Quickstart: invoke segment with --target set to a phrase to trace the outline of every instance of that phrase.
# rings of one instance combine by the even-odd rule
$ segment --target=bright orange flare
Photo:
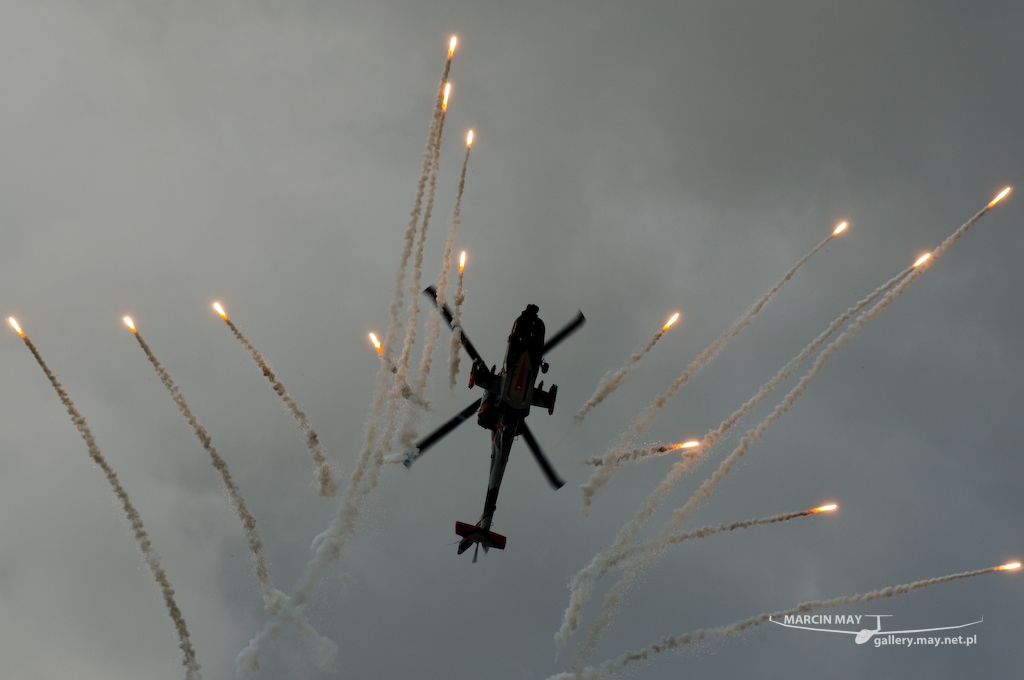
[[[8,320],[9,323],[16,332],[23,338],[26,338],[25,334],[22,330],[19,325],[13,317],[9,317]]]
[[[844,221],[836,227],[832,235],[837,235],[845,231],[848,227],[848,223]]]
[[[450,93],[451,85],[450,83],[446,83],[443,96],[442,106],[442,110],[446,111],[448,104],[449,97]]]
[[[913,265],[915,268],[921,265],[927,261],[931,257],[931,253],[926,253],[920,257]]]
[[[447,59],[451,59],[455,50],[457,42],[457,36],[452,36],[450,43]]]
[[[667,321],[662,330],[668,330],[679,318],[680,314],[677,312]]]
[[[136,328],[130,316],[123,317],[123,321],[128,328],[134,333],[137,332]]]
[[[1002,565],[996,568],[999,570],[1015,570],[1021,568],[1021,563],[1017,562],[1013,562],[1015,563],[1010,563]]]
[[[700,444],[700,442],[696,440],[691,440],[681,443],[677,444],[672,447],[674,449],[688,449],[698,447]]]
[[[459,272],[461,276],[464,271],[466,260],[466,251],[462,251],[460,255]]]
[[[473,140],[474,135],[473,130],[469,130],[467,137],[467,148],[472,146]]]
[[[808,512],[810,513],[832,512],[838,508],[837,504],[830,504],[822,506],[813,509]]]
[[[219,302],[214,302],[212,305],[213,309],[226,321],[228,320],[228,316]]]
[[[384,354],[383,353],[382,345],[377,338],[374,333],[370,332],[369,337],[372,343],[377,350],[380,355]]]
[[[1003,191],[992,200],[988,205],[988,207],[992,207],[1010,193],[1013,187],[1006,187]]]

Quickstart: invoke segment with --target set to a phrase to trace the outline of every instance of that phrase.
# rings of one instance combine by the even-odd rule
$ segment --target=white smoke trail
[[[147,566],[159,588],[179,638],[179,647],[182,651],[187,680],[201,680],[200,666],[197,660],[186,623],[174,597],[175,593],[148,536],[139,513],[130,500],[118,477],[101,452],[87,423],[29,338],[16,325],[11,318],[12,325],[18,332],[55,390],[87,447],[90,457],[100,467],[126,515]]]
[[[618,464],[629,461],[637,461],[652,457],[659,457],[683,448],[681,444],[674,444],[672,445],[660,445],[637,449],[619,454],[616,458],[615,463]],[[604,464],[604,456],[595,456],[582,461],[584,465],[599,466]],[[700,456],[700,451],[691,449],[683,451],[684,460],[694,459]]]
[[[417,245],[410,288],[410,300],[406,321],[403,348],[397,364],[390,361],[390,343],[385,343],[384,356],[394,368],[394,382],[387,395],[383,429],[380,443],[366,454],[372,456],[365,487],[354,491],[357,495],[354,499],[357,503],[378,484],[381,469],[395,433],[403,388],[408,389],[408,365],[415,340],[419,309],[418,296],[422,271],[423,247],[436,191],[436,182],[449,87],[448,76],[455,45],[453,37],[439,88],[423,165],[424,174],[419,182],[416,203],[406,236],[406,242],[396,286],[395,299],[392,306],[392,324],[387,331],[392,343],[397,337],[397,308],[401,302],[401,288],[416,229],[416,223],[426,178],[430,182],[427,204],[424,212]],[[411,440],[415,438],[415,427],[410,421],[404,429],[403,435]]]
[[[338,484],[333,478],[331,469],[321,449],[317,433],[309,423],[306,415],[297,405],[261,354],[248,340],[228,317],[218,303],[214,303],[216,309],[235,336],[251,356],[271,384],[274,391],[283,401],[306,440],[307,447],[312,454],[316,467],[316,492],[323,497],[331,497],[337,492]]]
[[[331,523],[325,531],[315,537],[311,547],[314,554],[283,610],[301,613],[322,571],[339,559],[349,536],[355,532],[355,523],[360,513],[362,501],[366,494],[364,479],[376,462],[374,454],[379,427],[379,416],[384,410],[388,393],[389,374],[393,373],[387,361],[382,361],[377,377],[374,395],[364,428],[364,443],[342,501]],[[263,627],[236,656],[236,676],[243,679],[251,672],[259,669],[259,657],[264,645],[276,638],[281,633],[283,621],[275,615],[265,623]],[[334,650],[321,644],[317,651],[318,656],[317,665],[324,670],[333,662]]]
[[[415,343],[419,311],[419,296],[422,279],[422,267],[424,246],[435,198],[441,145],[446,114],[447,89],[435,136],[434,153],[431,168],[427,201],[417,240],[409,290],[410,298],[407,314],[405,339],[402,353],[399,359],[396,380],[408,381],[408,367]],[[411,447],[417,435],[417,421],[420,412],[415,409],[408,409],[400,434],[400,441],[406,448]],[[398,401],[394,399],[389,402],[390,409],[397,409]]]
[[[410,220],[404,236],[402,253],[396,275],[395,289],[392,303],[389,309],[390,319],[383,346],[384,354],[389,360],[401,325],[400,314],[403,300],[405,275],[409,259],[412,255],[418,223],[422,208],[422,200],[433,164],[435,147],[440,118],[442,114],[444,91],[450,69],[452,54],[450,49],[438,90],[431,118],[426,146],[423,155],[423,163],[413,207],[410,213]]]
[[[617,468],[616,459],[624,452],[632,449],[635,438],[650,426],[660,411],[667,403],[690,378],[710,362],[725,346],[729,341],[740,333],[774,296],[785,283],[790,280],[799,268],[830,241],[837,233],[832,233],[805,255],[766,293],[690,363],[666,391],[653,402],[643,414],[634,421],[632,428],[621,435],[617,443],[606,453],[604,464],[595,471],[587,482],[582,485],[584,512],[591,503],[596,492],[610,480]]]
[[[634,439],[652,423],[657,414],[678,390],[701,368],[713,359],[720,350],[747,325],[806,261],[837,235],[833,232],[799,260],[755,305],[750,308],[697,357],[683,372],[666,392],[661,395],[634,424],[633,428],[622,435],[616,445],[607,451],[602,459],[602,463],[582,487],[585,511],[594,494],[612,478],[621,462],[632,457]],[[669,486],[664,482],[640,508],[633,520],[621,529],[610,549],[596,554],[590,564],[578,573],[570,583],[570,602],[565,612],[563,622],[554,638],[557,646],[565,646],[578,626],[580,613],[592,594],[597,581],[607,570],[605,563],[607,556],[621,550],[653,512],[660,497]],[[670,474],[678,478],[682,473],[677,462]],[[682,464],[694,459],[685,455]],[[701,450],[707,450],[702,442]]]
[[[343,501],[329,527],[315,538],[312,545],[314,553],[288,602],[289,608],[298,610],[304,607],[313,588],[324,569],[339,560],[346,541],[355,531],[355,523],[360,513],[362,501],[379,483],[381,469],[395,433],[401,398],[411,398],[412,392],[407,382],[408,364],[415,338],[415,327],[418,314],[418,294],[422,269],[423,244],[435,194],[437,166],[444,118],[443,91],[450,63],[450,57],[444,75],[424,164],[424,169],[429,171],[430,187],[414,261],[404,348],[397,364],[391,361],[386,344],[380,376],[392,372],[394,377],[390,390],[383,390],[379,381],[366,431],[365,445]],[[272,618],[236,657],[236,671],[240,678],[259,667],[258,657],[263,644],[277,636],[282,628],[279,620]],[[396,289],[396,300],[401,301],[401,285],[408,256],[404,251],[399,283]],[[406,251],[411,252],[416,223],[411,221],[412,230],[406,233]],[[377,441],[377,420],[383,411],[384,421],[379,443]],[[417,214],[425,182],[421,181],[415,212]]]
[[[726,524],[710,525],[686,532],[680,532],[653,539],[637,549],[624,549],[608,557],[608,568],[612,569],[636,554],[651,549],[661,550],[671,545],[675,545],[689,540],[704,538],[715,534],[788,521],[796,518],[818,514],[827,511],[820,508],[783,513],[768,517],[743,520]]]
[[[992,207],[995,201],[980,211],[943,241],[927,258],[923,258],[890,290],[873,306],[859,315],[844,332],[823,349],[809,370],[792,389],[769,416],[743,438],[738,446],[720,465],[710,478],[703,483],[683,507],[674,511],[673,516],[663,529],[663,533],[671,531],[685,521],[702,501],[709,496],[712,490],[730,471],[733,464],[748,451],[750,446],[760,438],[772,423],[782,416],[803,393],[808,385],[817,375],[826,362],[848,342],[859,333],[862,328],[882,312],[936,261]]]
[[[623,383],[625,379],[639,363],[653,348],[660,339],[671,326],[671,322],[661,328],[645,348],[638,353],[632,355],[625,365],[613,373],[606,374],[602,379],[591,397],[574,417],[574,422],[579,423],[583,421],[587,413],[603,401]]]
[[[580,613],[593,591],[594,583],[607,573],[609,556],[622,549],[636,534],[657,507],[661,499],[688,470],[691,464],[712,448],[719,439],[747,413],[765,398],[837,330],[852,317],[909,274],[913,268],[909,267],[879,287],[838,317],[816,338],[785,366],[754,395],[715,429],[708,432],[703,438],[698,447],[685,451],[681,459],[675,463],[663,480],[640,507],[632,520],[620,530],[613,544],[607,551],[599,552],[587,567],[578,574],[570,586],[570,603],[566,611],[562,626],[556,635],[556,641],[563,645],[567,642],[577,627]],[[618,454],[614,460],[615,465],[627,460],[658,454],[661,447],[645,450],[636,450]],[[585,582],[591,583],[586,587],[580,587]],[[601,459],[602,465],[607,455]]]
[[[254,561],[255,573],[260,583],[265,609],[272,615],[281,613],[301,631],[310,637],[322,648],[335,649],[334,643],[322,637],[302,617],[300,612],[291,607],[287,596],[274,587],[263,551],[262,541],[258,532],[255,519],[249,510],[231,474],[227,464],[212,445],[212,439],[193,413],[174,382],[130,320],[126,318],[126,322],[163,383],[204,449],[210,456],[212,464],[219,473],[230,502],[242,524]]]
[[[377,387],[365,428],[364,445],[340,506],[327,529],[315,537],[311,547],[313,554],[287,603],[287,608],[302,611],[321,573],[325,569],[339,560],[349,537],[354,534],[363,499],[373,487],[364,481],[378,463],[375,454],[379,420],[374,416],[384,409],[388,393],[386,386],[388,370],[383,362],[377,380]],[[236,656],[236,676],[242,678],[259,668],[259,656],[265,644],[276,638],[282,630],[282,620],[275,616],[268,620],[263,627]],[[325,663],[320,666],[324,668],[329,664]]]
[[[399,382],[396,381],[401,397],[409,401],[425,410],[429,410],[429,402],[415,393],[405,380]],[[397,373],[397,367],[387,359],[380,357],[389,367],[389,370],[393,373]]]
[[[774,422],[787,412],[830,358],[859,333],[862,328],[882,312],[994,205],[993,201],[960,227],[927,256],[923,258],[872,294],[876,294],[887,286],[897,282],[874,306],[860,313],[850,326],[823,349],[809,370],[766,418],[742,438],[738,447],[722,461],[719,467],[698,489],[684,505],[676,510],[658,535],[661,540],[682,525],[730,471],[737,460],[743,456]],[[631,523],[619,535],[635,535],[641,523],[649,517],[661,496],[668,490],[689,463],[680,461],[647,500]],[[657,556],[659,550],[645,550],[636,556],[637,567],[622,577],[624,590],[636,578],[640,570],[650,565]],[[591,574],[606,574],[602,559],[595,558],[598,567]],[[576,603],[573,617],[577,617],[584,601]],[[828,337],[823,333],[812,345]],[[603,611],[600,619],[607,617],[609,612]],[[593,589],[592,585],[586,592],[588,598]],[[702,443],[701,450],[708,450]],[[852,309],[866,305],[859,304]]]
[[[652,540],[634,550],[624,549],[608,557],[606,566],[609,570],[628,560],[624,577],[616,583],[606,596],[600,615],[593,625],[579,652],[578,659],[579,667],[583,664],[596,646],[602,632],[611,624],[614,613],[643,568],[643,555],[653,553],[659,553],[670,545],[674,545],[693,539],[704,538],[715,534],[788,521],[800,517],[809,516],[827,511],[821,507],[807,510],[777,514],[769,517],[737,521],[729,524],[709,525],[696,530],[666,535]]]
[[[628,652],[615,659],[611,659],[598,666],[550,676],[547,680],[597,680],[621,671],[630,664],[685,645],[696,643],[708,638],[722,638],[762,624],[771,619],[889,597],[956,580],[973,577],[1007,569],[1006,565],[966,572],[889,587],[864,593],[830,599],[805,602],[791,609],[762,614],[722,627],[705,630],[699,630],[679,636],[667,636],[660,641],[640,650]]]
[[[461,221],[461,204],[465,186],[466,174],[471,148],[472,132],[471,130],[462,167],[451,224],[447,235],[442,262],[442,267],[437,288],[437,302],[443,305],[446,301],[446,292],[452,261],[454,245]],[[421,360],[421,365],[415,388],[415,392],[420,395],[424,393],[431,368],[435,347],[440,334],[441,314],[431,314],[428,319],[426,335]]]
[[[403,250],[396,276],[395,292],[390,309],[390,321],[383,346],[383,361],[378,372],[374,395],[364,428],[364,443],[341,504],[327,529],[315,537],[311,547],[314,552],[283,611],[287,613],[292,611],[301,612],[323,570],[338,561],[349,536],[353,535],[363,499],[379,482],[380,470],[394,430],[395,408],[388,409],[382,435],[379,421],[388,404],[396,404],[402,393],[403,384],[408,389],[404,373],[398,376],[398,368],[391,360],[391,349],[395,344],[401,323],[399,316],[403,300],[405,272],[413,249],[423,196],[433,163],[436,140],[440,136],[439,123],[443,108],[444,87],[447,83],[454,47],[453,38],[438,91],[423,159],[423,167],[409,224],[405,234]],[[262,629],[236,657],[236,675],[242,677],[259,668],[259,655],[266,643],[276,638],[282,627],[281,618],[275,617],[267,621]],[[329,665],[330,650],[321,645],[318,651],[321,669]],[[375,446],[379,435],[382,441]]]
[[[460,362],[460,356],[459,352],[461,345],[461,314],[462,306],[465,300],[465,294],[463,285],[464,271],[460,268],[457,284],[456,294],[453,300],[454,307],[453,314],[453,322],[454,328],[450,343],[449,370],[450,387],[454,388],[459,370]]]
[[[423,170],[418,185],[414,207],[410,214],[410,221],[404,236],[402,253],[396,275],[394,296],[389,309],[390,315],[389,325],[384,339],[383,346],[385,356],[390,359],[392,348],[395,344],[401,324],[400,313],[404,295],[404,285],[406,269],[413,250],[423,195],[429,175],[432,159],[433,143],[437,128],[437,119],[440,107],[440,94],[438,106],[432,119],[428,138],[427,149],[424,153]]]

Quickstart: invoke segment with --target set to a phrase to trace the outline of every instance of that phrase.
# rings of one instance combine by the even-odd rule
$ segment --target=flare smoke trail
[[[556,674],[547,680],[597,680],[618,672],[631,663],[649,658],[654,655],[709,638],[721,638],[763,624],[771,619],[889,597],[956,580],[1017,568],[1012,564],[960,573],[885,588],[864,593],[830,599],[805,602],[791,609],[762,614],[722,627],[705,630],[699,630],[679,636],[669,636],[641,650],[628,652],[615,659],[611,659],[596,667],[588,667],[579,671]]]
[[[785,366],[752,397],[717,427],[706,434],[697,447],[685,452],[680,460],[675,463],[663,480],[639,508],[633,519],[621,530],[611,548],[595,556],[588,567],[579,573],[570,586],[572,591],[563,624],[555,639],[566,642],[578,625],[579,614],[592,593],[594,583],[607,573],[609,555],[622,550],[626,543],[635,535],[657,507],[662,497],[688,470],[691,464],[712,448],[724,434],[786,379],[837,330],[850,319],[907,276],[914,268],[908,267],[864,298],[838,317],[816,338]],[[662,446],[653,449],[633,451],[619,457],[617,462],[658,454]],[[581,584],[590,581],[589,585],[581,589]]]
[[[173,400],[210,457],[213,465],[220,474],[230,502],[241,522],[253,557],[256,575],[261,585],[261,590],[266,610],[272,614],[282,612],[301,631],[313,639],[321,650],[336,650],[334,643],[320,636],[301,616],[301,612],[292,608],[287,597],[274,587],[262,548],[262,542],[257,530],[255,518],[248,509],[226,463],[213,446],[209,434],[198,421],[174,382],[140,334],[130,318],[125,316],[124,322],[130,329],[164,385],[170,393]]]
[[[451,41],[445,65],[431,118],[426,146],[423,155],[423,163],[413,207],[410,213],[410,220],[405,233],[402,253],[397,271],[394,295],[390,309],[390,320],[384,343],[384,350],[389,359],[395,343],[401,322],[400,315],[403,299],[405,274],[409,259],[412,254],[417,227],[422,208],[422,200],[433,164],[436,139],[438,135],[439,122],[443,108],[444,89],[447,83],[456,40],[454,36]],[[379,411],[370,417],[379,417]]]
[[[466,174],[473,138],[473,132],[471,129],[468,134],[466,150],[462,167],[452,219],[445,245],[441,271],[437,288],[437,300],[439,304],[444,304],[446,300],[446,291],[451,265],[452,253],[461,221],[461,203],[465,186]],[[427,324],[427,331],[421,361],[420,370],[416,385],[416,393],[422,395],[425,390],[432,363],[434,350],[440,334],[440,322],[441,318],[439,314],[431,314]]]
[[[247,339],[229,318],[218,302],[212,305],[242,345],[250,354],[264,375],[270,382],[274,391],[283,401],[306,440],[307,446],[313,457],[316,467],[317,493],[324,497],[333,496],[337,490],[337,482],[333,479],[330,467],[321,449],[317,433],[309,423],[306,415],[297,405],[261,354]]]
[[[262,549],[262,542],[257,532],[255,519],[247,507],[233,479],[226,463],[213,446],[210,436],[194,415],[178,388],[143,338],[134,326],[129,326],[143,351],[152,364],[162,382],[171,394],[173,400],[208,454],[214,466],[220,473],[231,503],[236,511],[245,531],[250,550],[254,556],[257,576],[262,586],[264,598],[268,608],[271,608],[278,594],[272,583]]]
[[[711,525],[692,531],[672,534],[652,540],[635,550],[626,549],[608,557],[607,568],[611,569],[627,559],[626,574],[607,594],[600,615],[593,625],[586,640],[579,651],[578,662],[580,668],[596,646],[601,634],[611,623],[614,613],[641,571],[643,555],[660,552],[670,545],[678,544],[692,539],[703,538],[718,533],[789,521],[796,518],[834,511],[838,506],[831,504],[801,511],[784,513],[765,518],[743,520],[729,524]]]
[[[441,114],[439,118],[436,132],[426,205],[417,240],[409,290],[410,299],[407,311],[405,340],[396,375],[396,380],[408,381],[408,366],[415,343],[419,310],[419,295],[422,277],[423,250],[435,199],[441,144],[450,88],[450,84],[446,84],[443,97]],[[416,421],[418,417],[418,410],[409,409],[401,429],[400,440],[405,447],[410,447],[416,437]],[[393,397],[389,404],[390,411],[386,427],[389,434],[395,426],[396,410],[400,404]],[[419,390],[418,396],[423,392]]]
[[[288,601],[288,607],[301,611],[305,605],[321,573],[339,560],[349,537],[354,534],[363,499],[376,485],[378,477],[373,472],[379,469],[383,461],[378,459],[374,445],[378,435],[378,419],[373,415],[383,411],[388,394],[387,383],[388,370],[383,362],[378,374],[374,400],[366,423],[364,445],[340,506],[327,529],[315,537],[311,547],[314,553]],[[264,645],[276,638],[281,632],[282,620],[274,615],[239,653],[236,658],[236,674],[240,679],[259,668],[259,657]],[[317,663],[322,667],[329,665],[328,659],[323,655],[324,663]]]
[[[847,223],[843,223],[795,264],[772,288],[691,362],[667,391],[660,396],[634,424],[633,428],[622,435],[616,445],[605,453],[601,464],[582,488],[584,500],[584,512],[591,502],[594,494],[613,477],[621,461],[632,457],[632,441],[652,423],[657,414],[685,382],[715,357],[722,348],[745,327],[807,260],[845,229]],[[590,564],[578,573],[570,583],[570,602],[565,612],[563,622],[554,639],[558,646],[565,646],[578,626],[580,612],[594,590],[597,581],[607,570],[604,563],[608,555],[621,550],[651,514],[666,486],[664,481],[639,510],[633,520],[621,529],[610,549],[596,554]],[[671,474],[682,475],[678,462]],[[703,441],[699,450],[708,450]],[[694,458],[684,457],[683,463]]]
[[[644,349],[640,352],[632,355],[627,363],[614,373],[606,374],[599,384],[594,394],[574,417],[574,422],[579,423],[583,421],[587,413],[603,401],[618,388],[629,374],[638,364],[653,348],[658,341],[679,317],[678,312],[662,327]]]
[[[714,430],[708,432],[699,444],[700,448],[691,452],[684,452],[684,463],[691,462],[700,456],[701,452],[709,450],[730,428],[773,391],[780,384],[790,377],[795,369],[815,351],[837,330],[847,321],[912,271],[914,267],[908,267],[847,310],[830,324],[824,331],[785,366],[751,398]],[[684,446],[683,445],[659,446],[635,450],[621,454],[616,459],[616,463],[642,459],[654,456],[659,456]],[[604,457],[592,457],[584,461],[585,464],[597,466],[603,464]]]
[[[591,503],[596,492],[607,483],[614,474],[617,467],[615,460],[622,452],[631,450],[634,439],[650,426],[660,411],[689,379],[711,361],[725,346],[729,341],[740,333],[774,296],[785,283],[790,280],[799,268],[836,236],[846,228],[844,223],[799,260],[767,293],[742,315],[691,362],[669,388],[651,404],[648,408],[620,438],[616,445],[606,453],[604,464],[594,472],[589,480],[582,485],[584,512]]]
[[[685,460],[697,459],[701,454],[698,450],[693,450],[701,444],[697,440],[681,444],[661,445],[632,450],[619,455],[616,460],[617,464],[628,461],[635,461],[653,457],[659,457],[676,450],[685,449],[682,454]],[[604,465],[604,456],[595,456],[582,461],[584,465],[599,466]]]
[[[383,355],[388,360],[381,362],[373,398],[364,428],[364,444],[342,501],[328,528],[314,539],[312,546],[314,553],[288,602],[288,609],[302,610],[322,571],[338,561],[349,536],[353,535],[363,499],[377,484],[394,426],[392,420],[381,436],[381,442],[376,446],[379,433],[379,420],[387,404],[395,401],[396,395],[400,395],[405,375],[389,377],[390,352],[396,341],[400,323],[399,314],[402,305],[405,270],[412,252],[423,195],[432,165],[435,140],[439,133],[438,121],[442,112],[444,92],[456,43],[453,36],[433,112],[414,206],[404,240],[404,248],[397,273],[394,296],[390,309],[390,321],[383,347]],[[259,667],[259,655],[264,644],[278,636],[283,622],[275,616],[266,622],[262,629],[236,657],[236,672],[240,678]]]
[[[787,412],[821,370],[825,363],[859,332],[863,327],[877,316],[978,221],[1006,194],[1006,190],[944,240],[935,250],[919,259],[910,269],[895,277],[896,285],[885,293],[875,305],[860,313],[847,329],[824,348],[808,371],[767,417],[743,437],[735,450],[723,460],[711,477],[707,479],[681,508],[676,509],[659,534],[659,540],[669,535],[685,522],[702,502],[708,498],[715,487],[731,470],[736,461],[743,456],[774,422]],[[633,522],[620,532],[620,536],[632,531],[631,536],[639,529],[638,520],[648,518],[659,498],[681,474],[676,468],[685,467],[686,462],[677,464],[642,507]],[[636,555],[636,568],[625,574],[615,587],[625,589],[638,575],[640,569],[647,568],[656,557],[659,550],[645,550]],[[575,618],[583,602],[574,604],[572,600],[565,616],[568,622],[571,609]],[[592,580],[588,588],[580,589],[588,598],[593,589]],[[606,609],[601,615],[602,619],[610,614]],[[593,564],[602,562],[596,556]]]
[[[374,395],[365,425],[364,444],[340,505],[329,527],[323,532],[315,537],[311,547],[314,553],[286,605],[285,610],[301,611],[305,605],[318,577],[323,570],[340,559],[342,551],[349,537],[354,533],[363,498],[376,485],[364,484],[364,478],[374,465],[380,466],[374,455],[374,444],[377,439],[379,421],[377,417],[384,409],[388,391],[389,362],[383,361],[378,372]],[[262,628],[236,656],[236,676],[243,679],[251,672],[259,669],[259,657],[264,645],[273,640],[281,633],[283,622],[277,615],[273,615]],[[319,649],[318,667],[326,668],[333,662],[334,650],[321,645]]]
[[[400,385],[401,396],[426,410],[429,410],[429,402],[414,394],[411,387],[407,383],[403,381]],[[382,363],[385,364],[389,371],[393,374],[397,373],[397,368],[391,360],[383,355],[383,347],[377,339],[374,333],[370,332],[369,336],[375,348],[378,352]]]
[[[783,368],[754,396],[716,429],[708,433],[702,441],[699,451],[708,451],[717,440],[743,416],[780,384],[836,330],[851,317],[862,310],[884,292],[888,291],[879,303],[856,319],[852,325],[822,352],[809,372],[762,425],[766,428],[786,411],[791,403],[800,395],[825,361],[857,332],[861,326],[883,310],[922,270],[920,266],[929,260],[925,257],[878,288],[839,317],[820,335]],[[565,645],[578,626],[580,612],[590,597],[598,580],[607,572],[607,557],[623,548],[652,514],[661,498],[685,472],[695,457],[679,460],[669,473],[638,510],[633,519],[619,533],[612,547],[594,557],[589,565],[580,572],[570,584],[570,602],[565,613],[563,623],[555,637],[556,643]],[[1001,198],[1004,192],[947,239],[940,248],[942,253]],[[697,493],[706,488],[708,494],[721,477],[721,466],[712,478],[717,480],[709,485],[707,480]],[[675,522],[675,516],[662,531],[662,537],[684,521]],[[736,457],[742,456],[751,443],[749,434],[740,443],[741,452]],[[622,577],[626,580],[635,578],[636,570]],[[644,564],[649,564],[655,555],[648,553]],[[732,455],[722,465],[731,464],[734,459]],[[686,512],[689,516],[696,504]],[[838,228],[833,237],[842,230]],[[764,432],[762,428],[756,438]]]
[[[608,557],[608,568],[612,569],[635,554],[651,549],[661,550],[670,545],[675,545],[689,540],[704,538],[719,533],[788,521],[796,518],[814,515],[834,511],[838,507],[832,504],[801,511],[782,513],[770,517],[742,520],[728,524],[710,525],[691,531],[672,534],[648,542],[636,550],[626,549]]]
[[[683,507],[674,511],[673,516],[663,529],[663,533],[671,531],[687,519],[701,502],[709,496],[712,490],[730,471],[733,464],[746,453],[749,449],[778,418],[782,416],[803,393],[810,381],[814,379],[827,361],[865,326],[882,312],[936,261],[1004,196],[1004,192],[950,235],[934,250],[926,256],[919,259],[908,273],[871,308],[860,313],[850,326],[823,349],[809,370],[770,414],[757,426],[745,435],[739,445],[720,465],[710,478],[703,483]]]
[[[463,283],[464,278],[465,252],[460,255],[460,265],[456,293],[454,298],[453,323],[454,328],[450,344],[449,366],[450,372],[450,387],[454,388],[460,364],[461,330],[461,311],[465,298]]]
[[[148,536],[139,513],[130,500],[118,477],[101,452],[87,423],[34,345],[11,317],[9,321],[19,334],[50,382],[67,411],[80,435],[85,442],[90,456],[101,469],[123,508],[148,568],[160,589],[179,638],[179,645],[184,657],[182,663],[186,669],[186,680],[201,680],[200,669],[186,623],[174,597],[175,593]]]

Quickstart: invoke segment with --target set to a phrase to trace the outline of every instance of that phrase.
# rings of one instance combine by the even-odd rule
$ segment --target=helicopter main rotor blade
[[[432,302],[437,310],[442,314],[452,331],[456,331],[453,315],[447,304],[442,304],[438,302],[436,288],[432,285],[423,290],[423,294],[427,296]],[[459,332],[461,343],[471,358],[476,362],[486,365],[482,358],[459,325]]]
[[[556,489],[561,488],[565,483],[551,465],[524,420],[522,424],[521,432],[529,448],[551,484]]]
[[[433,432],[422,439],[414,445],[414,450],[408,453],[403,463],[407,468],[434,444],[449,433],[458,426],[468,419],[479,407],[483,398],[477,400]]]
[[[579,311],[576,317],[546,342],[542,350],[542,356],[546,355],[548,352],[560,343],[567,337],[574,332],[586,321],[582,311]]]

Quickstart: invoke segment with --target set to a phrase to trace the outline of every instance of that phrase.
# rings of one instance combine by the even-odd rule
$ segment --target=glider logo
[[[893,615],[784,615],[782,622],[770,617],[771,622],[784,627],[819,632],[854,635],[854,642],[861,646],[874,638],[874,647],[893,645],[910,646],[932,646],[957,645],[969,646],[977,644],[977,635],[969,636],[934,636],[900,637],[912,633],[924,633],[960,629],[982,623],[984,619],[961,625],[929,628],[923,629],[883,631],[881,619]],[[856,630],[844,630],[819,627],[825,625],[860,625],[862,618],[876,618],[875,627]]]

